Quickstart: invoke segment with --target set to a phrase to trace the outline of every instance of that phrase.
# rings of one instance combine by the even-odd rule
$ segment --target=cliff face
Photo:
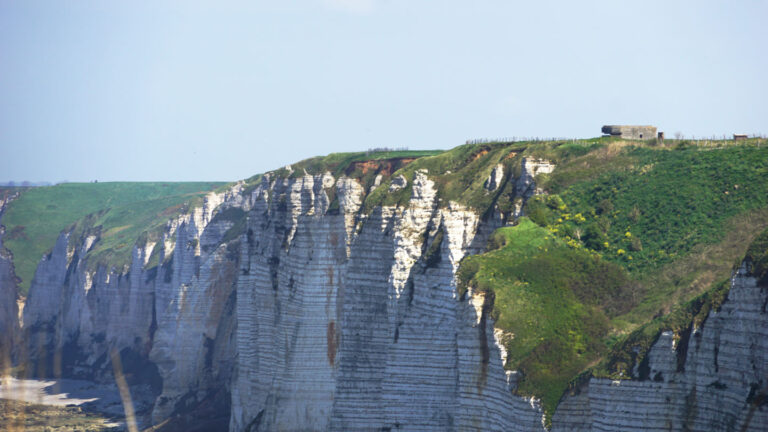
[[[488,430],[497,429],[526,430],[541,429],[541,412],[536,404],[511,395],[494,338],[492,323],[480,299],[458,299],[454,275],[460,259],[472,248],[481,222],[476,214],[455,204],[439,209],[434,185],[425,172],[416,172],[411,200],[406,208],[382,207],[365,216],[359,212],[363,190],[354,180],[308,175],[294,181],[264,182],[253,194],[254,204],[249,221],[238,288],[237,331],[238,370],[233,386],[231,430],[372,430],[404,428],[415,430]],[[326,216],[329,200],[325,191],[335,183],[340,213]]]
[[[554,417],[554,431],[672,430],[721,431],[764,431],[768,422],[768,313],[768,288],[759,285],[743,265],[733,276],[728,297],[719,310],[710,312],[703,325],[676,339],[671,331],[661,333],[649,353],[647,365],[635,365],[635,379],[614,381],[606,379],[592,379],[576,393],[565,397]],[[642,367],[647,369],[644,373],[638,370]]]
[[[4,375],[5,371],[11,364],[12,348],[16,345],[18,336],[19,328],[17,297],[17,284],[13,266],[12,257],[8,251],[3,247],[3,237],[5,234],[5,229],[2,223],[2,217],[5,206],[13,197],[9,197],[0,199],[0,376]]]
[[[492,300],[471,291],[459,299],[455,279],[460,259],[484,249],[487,237],[510,217],[519,216],[525,200],[536,194],[535,175],[553,171],[545,160],[523,158],[517,179],[497,165],[484,187],[488,194],[512,183],[513,214],[491,211],[483,217],[460,204],[439,202],[437,187],[425,169],[398,179],[396,189],[412,188],[407,206],[379,206],[365,213],[362,200],[372,191],[346,175],[263,176],[259,185],[237,185],[225,192],[209,195],[202,206],[169,221],[161,240],[135,245],[130,267],[89,266],[87,255],[99,237],[64,232],[38,267],[24,312],[25,348],[37,374],[112,379],[111,352],[119,353],[130,384],[149,393],[150,404],[140,409],[144,424],[158,424],[176,414],[223,421],[215,425],[233,430],[490,430],[543,431],[542,409],[536,400],[515,395],[516,375],[503,369],[506,353],[500,347],[491,314]],[[713,429],[756,430],[768,423],[765,413],[768,321],[765,309],[768,294],[743,269],[735,277],[729,299],[684,341],[675,342],[671,334],[660,335],[649,357],[650,378],[619,381],[594,379],[562,401],[552,422],[555,430]],[[372,188],[387,187],[378,177]]]
[[[481,223],[477,214],[458,205],[438,206],[437,191],[425,170],[411,177],[412,196],[407,207],[384,206],[365,216],[360,209],[365,192],[357,180],[328,174],[290,179],[264,177],[261,184],[247,194],[238,187],[223,194],[209,196],[204,206],[169,222],[163,240],[134,247],[132,263],[126,268],[89,267],[85,256],[99,238],[62,233],[51,253],[41,259],[24,313],[26,348],[36,373],[111,379],[110,352],[120,352],[129,382],[151,386],[155,401],[145,423],[158,423],[175,413],[190,412],[231,397],[231,430],[361,429],[406,427],[416,429],[541,429],[541,410],[535,402],[512,395],[490,319],[482,298],[457,299],[454,274],[463,255],[483,248],[485,236],[503,222],[499,214]],[[146,265],[159,250],[159,266]],[[219,403],[216,416],[230,407]]]
[[[228,389],[219,383],[228,383],[234,359],[230,337],[234,320],[234,284],[238,255],[230,250],[237,244],[220,244],[221,235],[235,223],[227,220],[212,220],[214,210],[224,201],[240,204],[238,187],[226,193],[209,195],[202,206],[169,222],[161,242],[134,246],[131,265],[126,268],[111,268],[101,265],[92,271],[84,257],[99,238],[92,236],[76,239],[71,232],[63,232],[49,255],[43,257],[36,272],[24,312],[24,332],[30,371],[38,375],[79,377],[111,381],[113,372],[110,357],[113,351],[120,354],[126,377],[139,393],[150,393],[150,405],[138,408],[145,414],[154,405],[152,419],[163,420],[172,412],[189,410],[207,398]],[[146,267],[154,248],[158,248],[160,266]],[[149,414],[143,421],[149,424]]]

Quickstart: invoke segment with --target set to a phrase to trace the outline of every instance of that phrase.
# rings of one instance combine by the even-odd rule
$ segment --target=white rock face
[[[83,258],[96,241],[92,236],[76,240],[67,232],[62,233],[50,254],[43,257],[36,271],[24,311],[25,354],[32,360],[34,373],[46,376],[68,376],[109,381],[113,379],[109,356],[112,349],[120,353],[125,372],[133,383],[152,386],[157,397],[153,415],[141,419],[144,426],[164,419],[172,412],[191,408],[229,382],[235,356],[230,338],[234,324],[234,287],[238,269],[239,247],[220,243],[221,239],[234,221],[213,219],[214,208],[221,204],[245,205],[239,193],[209,194],[202,206],[170,222],[167,227],[164,242],[133,247],[132,264],[126,269],[100,266],[93,272]],[[144,268],[154,247],[160,247],[160,267]]]
[[[258,200],[249,214],[249,240],[244,248],[237,290],[237,374],[232,386],[231,430],[421,430],[542,430],[540,406],[513,395],[504,372],[490,317],[456,296],[455,273],[462,257],[471,249],[480,223],[476,214],[456,204],[438,209],[435,188],[426,171],[417,171],[412,179],[402,179],[401,184],[413,181],[413,193],[407,208],[380,207],[367,216],[359,215],[362,191],[354,180],[342,178],[336,181],[340,204],[340,214],[319,214],[305,196],[324,192],[318,178],[262,184],[253,196],[272,196],[272,201]]]
[[[612,381],[604,379],[592,379],[578,394],[566,397],[561,403],[553,419],[553,431],[645,431],[649,430],[702,431],[765,431],[768,426],[768,407],[765,402],[768,391],[768,289],[757,285],[742,266],[733,277],[731,289],[720,310],[711,312],[701,328],[693,329],[690,335],[684,335],[676,345],[672,332],[663,332],[649,353],[648,379]]]
[[[524,157],[521,163],[522,172],[520,177],[516,179],[515,186],[515,192],[516,196],[521,198],[516,203],[514,214],[515,219],[522,215],[522,209],[525,201],[534,195],[543,192],[535,186],[535,178],[537,175],[551,173],[556,166],[547,160]]]
[[[486,181],[484,185],[485,189],[489,191],[494,191],[500,187],[504,174],[503,164],[497,164],[494,168]]]
[[[389,191],[392,192],[402,189],[407,186],[407,179],[402,175],[398,175],[392,179],[390,186]]]

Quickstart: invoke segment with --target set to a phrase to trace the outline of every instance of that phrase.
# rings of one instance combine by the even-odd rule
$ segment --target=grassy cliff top
[[[4,246],[13,253],[16,274],[21,280],[20,289],[23,296],[27,293],[37,265],[42,257],[54,244],[60,232],[90,214],[94,214],[102,228],[102,241],[128,251],[149,223],[167,219],[168,215],[163,213],[166,209],[182,205],[222,185],[214,182],[185,182],[181,183],[159,182],[107,182],[103,183],[69,183],[48,187],[40,187],[25,189],[18,198],[10,203],[1,221],[6,228]]]
[[[372,150],[374,151],[333,153],[323,156],[312,157],[269,172],[273,175],[285,178],[297,178],[306,174],[316,175],[328,172],[337,177],[343,175],[359,178],[355,173],[356,163],[372,161],[405,160],[404,165],[416,159],[428,156],[432,156],[443,153],[445,150]],[[245,180],[250,183],[261,178],[262,173]]]

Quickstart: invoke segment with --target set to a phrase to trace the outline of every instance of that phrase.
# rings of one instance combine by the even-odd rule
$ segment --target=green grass
[[[566,162],[542,182],[552,195],[531,200],[526,213],[541,226],[546,226],[565,240],[578,242],[609,260],[628,269],[642,288],[632,293],[636,309],[614,321],[618,331],[630,330],[657,315],[668,313],[672,305],[687,301],[706,290],[715,281],[728,276],[732,261],[743,256],[746,246],[768,223],[768,148],[750,145],[721,147],[676,146],[674,150],[643,147],[609,145]]]
[[[724,223],[727,219],[743,212],[768,207],[768,148],[733,147],[719,150],[699,150],[695,148],[676,151],[662,151],[640,148],[628,150],[623,157],[633,160],[632,168],[608,172],[593,180],[576,184],[563,191],[561,196],[571,214],[580,213],[586,217],[585,225],[595,224],[606,234],[609,246],[603,250],[606,258],[621,263],[633,271],[642,271],[672,261],[677,257],[688,253],[694,245],[701,243],[713,243],[721,240],[726,228]],[[575,225],[572,220],[564,225]],[[625,254],[617,253],[622,248]]]
[[[441,154],[444,150],[399,150],[393,151],[335,153],[324,156],[319,156],[303,160],[290,165],[290,170],[285,167],[266,173],[282,178],[297,178],[306,174],[317,175],[329,172],[336,178],[343,176],[357,179],[367,192],[371,188],[377,175],[382,173],[385,180],[389,179],[391,173],[405,167],[413,160]],[[249,193],[261,183],[264,174],[259,174],[245,180],[245,193]],[[338,202],[335,198],[335,188],[327,188],[326,192],[331,200],[331,210],[338,211]],[[374,162],[368,167],[363,168],[361,162]]]
[[[404,150],[402,151],[357,152],[345,153],[333,153],[326,156],[320,156],[304,160],[290,166],[297,175],[303,175],[305,169],[310,175],[321,174],[327,171],[336,176],[346,172],[353,162],[359,162],[390,159],[413,158],[418,158],[440,154],[444,150]]]
[[[554,172],[537,180],[551,194],[530,200],[525,210],[530,219],[523,219],[518,227],[500,229],[490,240],[491,251],[463,260],[458,275],[460,289],[472,285],[476,291],[491,293],[495,299],[492,313],[497,327],[515,336],[504,341],[509,355],[506,367],[522,371],[519,392],[541,397],[546,411],[550,416],[568,382],[593,365],[602,364],[601,374],[626,372],[628,351],[633,353],[635,362],[663,328],[680,331],[721,302],[733,264],[743,257],[748,244],[768,225],[768,152],[763,139],[737,146],[730,142],[678,142],[656,147],[654,142],[629,142],[607,138],[579,141],[527,143],[521,154],[546,158],[558,164]],[[476,172],[474,181],[463,183],[459,189],[470,190],[485,174],[491,161]],[[764,255],[754,253],[757,272],[768,267]],[[473,201],[460,193],[454,197],[467,204]]]
[[[577,374],[600,357],[606,350],[603,340],[609,329],[609,317],[623,310],[622,302],[617,301],[632,284],[625,270],[574,244],[568,244],[546,229],[538,226],[526,218],[522,218],[517,226],[501,228],[494,233],[490,244],[499,248],[482,254],[466,257],[462,262],[458,276],[461,293],[469,287],[494,299],[492,314],[496,327],[513,336],[504,341],[508,354],[506,368],[523,372],[517,392],[541,397],[545,411],[551,415],[568,383]]]
[[[92,252],[98,258],[105,260],[117,257],[123,262],[141,233],[167,219],[166,209],[176,206],[180,209],[183,204],[223,184],[210,182],[166,183],[111,182],[107,183],[70,183],[49,187],[30,188],[24,191],[19,198],[10,203],[2,221],[6,228],[5,247],[13,253],[16,273],[21,280],[20,291],[24,296],[28,292],[31,280],[39,260],[53,245],[60,232],[90,214],[99,212],[81,224],[90,224],[90,228],[100,226],[101,240]]]
[[[700,327],[706,319],[710,311],[718,310],[727,297],[730,287],[730,278],[725,278],[692,299],[675,306],[668,314],[652,319],[632,332],[628,336],[617,341],[610,353],[601,364],[589,371],[592,375],[600,377],[648,379],[647,372],[643,367],[643,361],[651,347],[662,331],[671,331],[678,337],[696,327]],[[744,257],[733,263],[734,268],[740,264],[743,259],[747,264],[749,273],[758,279],[760,283],[765,284],[768,271],[768,230],[764,230],[751,241]],[[633,376],[634,365],[640,365],[639,376]],[[677,355],[684,356],[684,351]],[[683,356],[678,361],[684,360]]]
[[[729,278],[732,272],[733,265],[743,259],[747,247],[764,228],[768,226],[768,209],[762,209],[744,213],[725,221],[725,233],[722,240],[716,243],[702,243],[695,246],[689,252],[670,263],[647,272],[635,273],[640,289],[635,292],[637,298],[632,300],[636,306],[626,313],[617,317],[612,320],[616,333],[625,333],[647,322],[653,317],[666,315],[676,306],[687,302],[710,289],[719,281]]]
[[[360,180],[364,185],[374,178],[376,169],[371,176],[363,181],[364,173],[353,170],[355,162],[378,161],[392,160],[398,167],[404,165],[395,163],[399,159],[414,159],[441,154],[443,150],[404,150],[399,151],[356,152],[334,153],[324,156],[319,156],[303,160],[290,165],[290,171],[286,166],[270,172],[274,175],[285,178],[298,178],[306,174],[315,175],[330,172],[335,178],[344,175]],[[251,184],[261,176],[255,176],[247,180],[247,184]]]

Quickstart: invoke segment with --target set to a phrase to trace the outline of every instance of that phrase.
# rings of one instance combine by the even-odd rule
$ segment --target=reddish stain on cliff
[[[393,158],[391,159],[387,159],[373,160],[354,162],[347,168],[346,175],[351,175],[356,172],[360,173],[363,175],[373,172],[376,174],[381,174],[385,176],[390,176],[396,171],[402,167],[416,160],[416,158]]]
[[[480,150],[472,156],[472,161],[475,161],[479,159],[489,153],[489,148],[483,148]]]
[[[337,351],[338,342],[338,338],[334,321],[329,321],[327,329],[327,354],[329,363],[332,367],[335,363],[335,359]]]
[[[334,267],[329,265],[326,269],[326,273],[328,280],[326,292],[326,303],[325,307],[326,315],[329,315],[331,310],[331,304],[335,286],[334,283]]]
[[[338,235],[336,232],[332,232],[330,235],[330,243],[334,248],[338,246]]]

